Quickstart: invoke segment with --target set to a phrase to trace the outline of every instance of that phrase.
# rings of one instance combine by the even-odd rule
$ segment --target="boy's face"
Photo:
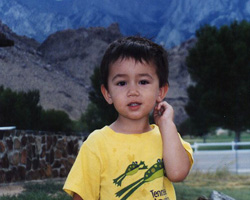
[[[156,102],[161,102],[165,96],[167,92],[167,85],[159,89],[159,79],[156,73],[155,67],[152,63],[140,62],[135,62],[135,60],[131,58],[126,58],[122,60],[120,58],[110,66],[108,81],[108,90],[102,85],[102,92],[106,100],[110,104],[114,104],[115,108],[118,112],[120,117],[128,119],[136,120],[146,118],[144,119],[148,119],[148,115],[154,107]]]

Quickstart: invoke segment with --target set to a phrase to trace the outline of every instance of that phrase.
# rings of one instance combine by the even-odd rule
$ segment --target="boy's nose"
[[[138,96],[139,94],[138,88],[135,86],[130,86],[128,92],[128,96]]]

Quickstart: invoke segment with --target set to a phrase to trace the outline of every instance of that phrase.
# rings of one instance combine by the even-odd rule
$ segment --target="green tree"
[[[25,92],[21,91],[22,92],[15,92],[8,88],[6,89],[2,86],[0,86],[0,126],[15,126],[19,129],[41,130],[48,131],[63,131],[65,132],[72,131],[73,124],[67,113],[62,111],[50,110],[46,111],[39,105],[40,97],[39,91],[37,90]]]
[[[212,127],[216,127],[220,126],[229,129],[234,130],[236,134],[236,140],[240,141],[240,133],[250,127],[250,55],[250,23],[246,21],[238,22],[234,21],[230,26],[223,26],[219,28],[207,25],[202,27],[196,31],[197,43],[189,52],[189,56],[187,58],[188,69],[192,79],[196,83],[188,89],[189,101],[186,107],[186,111],[190,117],[191,126],[195,129],[198,134],[204,133]]]
[[[92,86],[92,91],[89,92],[89,98],[90,102],[85,112],[81,117],[81,121],[89,132],[91,132],[96,129],[101,128],[105,125],[110,124],[117,118],[117,113],[114,108],[113,105],[110,105],[107,103],[102,95],[100,88],[101,84],[101,77],[100,75],[99,68],[95,68],[93,75],[90,77]]]
[[[9,89],[10,88],[4,89],[2,85],[0,88],[0,126],[13,126],[13,125],[20,129],[35,129],[39,126],[39,122],[40,120],[42,108],[38,105],[40,97],[39,92],[40,91],[34,90],[36,91],[20,92],[14,92]]]
[[[41,120],[41,130],[48,131],[60,131],[67,132],[72,131],[72,122],[68,115],[68,114],[63,111],[53,110],[55,109],[49,109],[51,110],[44,111],[44,110],[42,111]]]

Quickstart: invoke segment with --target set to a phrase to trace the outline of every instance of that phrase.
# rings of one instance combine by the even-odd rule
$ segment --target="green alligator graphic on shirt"
[[[124,173],[115,179],[114,178],[113,183],[117,185],[117,186],[121,186],[123,180],[126,176],[130,176],[136,174],[139,170],[146,169],[147,169],[147,167],[143,161],[141,161],[138,165],[138,163],[136,160],[135,162],[131,162],[133,163],[129,165]]]
[[[156,163],[151,166],[144,174],[144,176],[140,179],[131,184],[117,192],[116,195],[118,197],[122,197],[120,196],[124,195],[122,199],[120,200],[125,200],[129,197],[141,186],[145,183],[150,182],[156,179],[164,176],[164,166],[163,161],[162,159],[158,159]],[[116,179],[114,179],[114,183],[118,185],[119,185],[118,182],[122,181],[125,177],[124,176],[128,175],[127,172],[127,170],[126,171],[126,172],[120,176]],[[135,173],[132,173],[134,174],[140,169],[139,167]],[[115,182],[115,180],[119,180]],[[128,169],[127,167],[128,170],[129,166],[128,165]],[[120,180],[121,178],[122,180]],[[144,165],[144,162],[143,163]],[[145,170],[145,167],[144,168]]]

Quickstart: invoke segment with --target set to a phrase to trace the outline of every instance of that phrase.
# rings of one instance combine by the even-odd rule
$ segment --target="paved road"
[[[192,170],[197,170],[206,172],[207,171],[211,171],[211,172],[222,169],[227,169],[232,172],[237,173],[250,173],[250,152],[249,150],[243,151],[245,150],[240,150],[238,151],[199,151],[194,153],[194,164]]]

